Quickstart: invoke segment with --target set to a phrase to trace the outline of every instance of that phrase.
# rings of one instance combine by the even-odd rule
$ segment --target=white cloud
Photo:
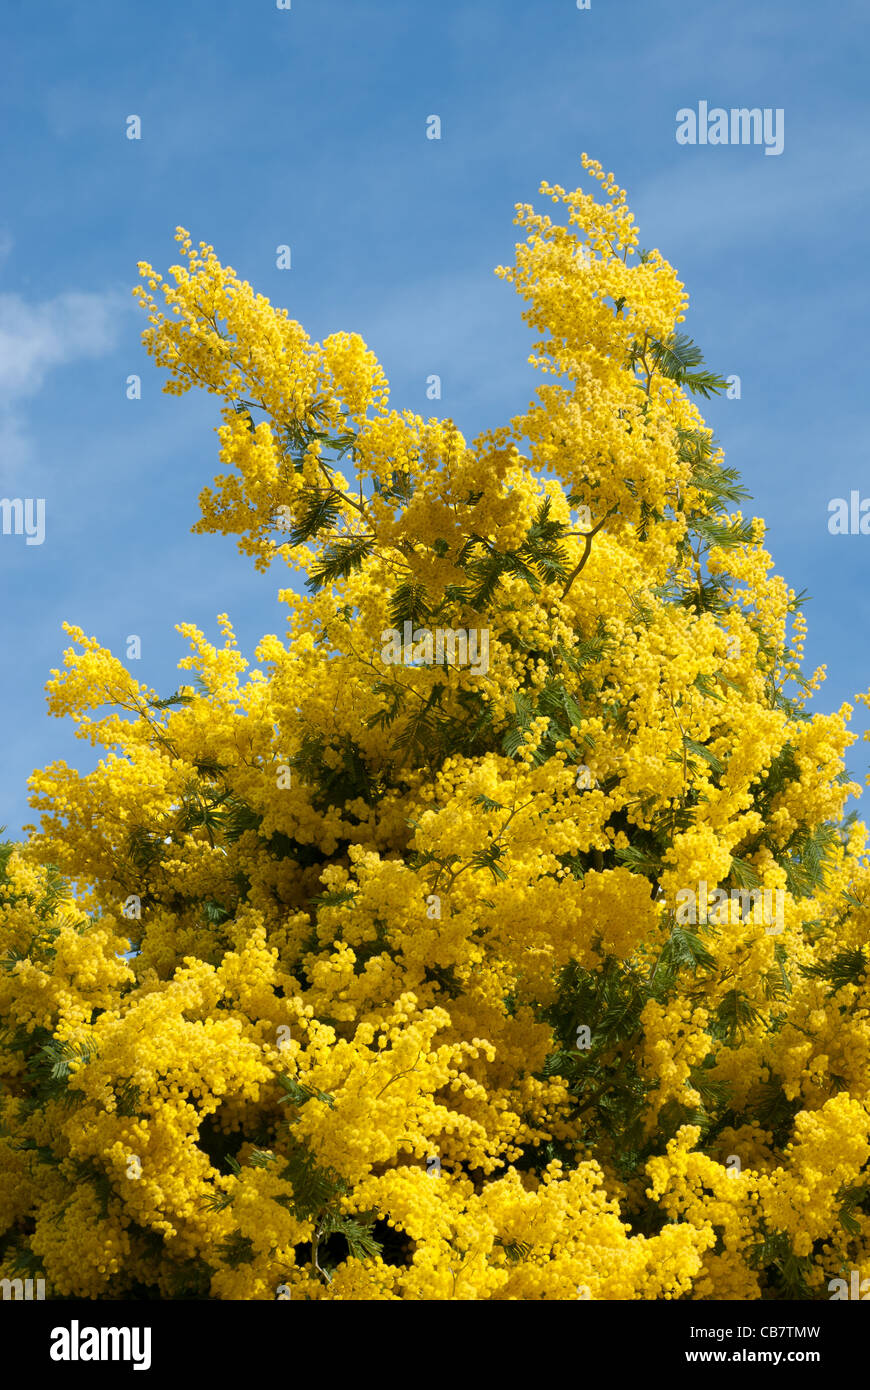
[[[118,296],[114,294],[67,292],[38,304],[30,304],[17,294],[0,293],[0,392],[7,401],[34,395],[40,390],[48,370],[83,358],[100,356],[114,345],[117,335]]]
[[[94,293],[69,291],[38,303],[33,303],[14,293],[0,293],[0,422],[0,477],[27,463],[31,452],[21,402],[38,394],[50,370],[84,359],[100,356],[114,347],[118,335],[120,310],[127,305],[126,297],[117,292]]]

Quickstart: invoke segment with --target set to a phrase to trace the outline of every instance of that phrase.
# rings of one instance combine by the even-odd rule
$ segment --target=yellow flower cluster
[[[102,758],[87,775],[58,762],[32,776],[32,804],[41,817],[25,845],[0,853],[0,1274],[35,1260],[55,1296],[250,1299],[698,1299],[826,1297],[829,1278],[869,1266],[870,890],[863,825],[844,821],[850,706],[830,715],[806,708],[824,673],[801,675],[805,626],[795,595],[778,576],[692,397],[698,364],[680,331],[688,300],[660,252],[641,253],[625,194],[594,160],[583,159],[600,196],[543,185],[566,225],[523,205],[515,266],[498,270],[523,298],[545,384],[527,411],[469,444],[453,423],[390,410],[384,372],[360,338],[338,333],[319,344],[179,228],[184,263],[164,278],[142,264],[146,345],[177,396],[198,384],[220,399],[220,478],[201,494],[200,530],[231,534],[262,570],[280,556],[307,584],[280,592],[287,632],[263,636],[251,671],[223,614],[217,644],[185,622],[184,686],[164,701],[80,628],[47,688],[51,714],[71,717]]]

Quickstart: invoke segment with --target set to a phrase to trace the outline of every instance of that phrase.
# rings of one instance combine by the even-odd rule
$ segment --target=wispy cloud
[[[39,302],[30,302],[16,293],[0,293],[0,473],[0,478],[26,462],[30,455],[26,416],[22,403],[40,392],[50,371],[81,360],[101,356],[114,347],[119,329],[119,309],[128,302],[119,292],[83,292],[69,291]]]
[[[7,401],[34,395],[39,391],[49,370],[86,357],[100,356],[114,345],[117,334],[117,314],[121,297],[114,293],[67,292],[37,304],[29,303],[17,294],[0,294],[0,392]]]

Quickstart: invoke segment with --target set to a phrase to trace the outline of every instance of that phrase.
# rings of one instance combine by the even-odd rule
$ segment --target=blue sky
[[[0,820],[14,836],[29,819],[26,778],[57,757],[86,769],[91,750],[46,713],[43,685],[67,645],[61,622],[75,622],[123,658],[128,633],[143,638],[136,677],[168,695],[185,645],[173,625],[190,620],[215,639],[217,613],[228,612],[247,656],[263,633],[284,631],[276,593],[288,571],[257,575],[229,538],[190,535],[199,491],[217,471],[217,400],[202,393],[170,398],[138,339],[144,321],[130,294],[141,258],[163,271],[178,259],[172,233],[180,223],[318,338],[338,330],[359,332],[385,364],[393,406],[432,414],[425,378],[442,376],[442,410],[469,438],[525,409],[536,383],[519,299],[491,271],[512,259],[514,203],[535,201],[539,182],[589,186],[578,159],[587,150],[627,188],[645,247],[658,247],[677,268],[692,298],[686,327],[717,371],[741,376],[741,400],[711,402],[705,413],[768,523],[768,545],[790,585],[810,592],[807,666],[826,662],[829,677],[813,707],[833,709],[870,685],[870,537],[829,535],[827,501],[856,489],[870,497],[866,404],[870,145],[866,75],[870,14],[862,0],[830,6],[756,1],[592,0],[587,11],[571,0],[294,0],[288,12],[269,0],[88,0],[87,5],[6,0],[0,224],[0,496],[47,499],[44,544],[0,535],[3,748]],[[675,113],[699,105],[783,109],[784,152],[771,158],[760,145],[678,145]],[[852,776],[864,781],[870,750],[859,741],[848,758]],[[292,270],[276,269],[276,246],[292,245]],[[142,400],[125,398],[130,373],[142,375]],[[425,139],[428,115],[441,116],[442,140]],[[142,139],[126,139],[128,115],[141,117]]]

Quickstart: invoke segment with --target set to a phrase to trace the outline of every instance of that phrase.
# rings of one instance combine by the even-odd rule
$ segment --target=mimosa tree
[[[359,336],[337,333],[319,344],[179,228],[182,263],[165,279],[142,264],[146,346],[177,396],[198,384],[219,398],[221,476],[201,493],[197,530],[231,535],[259,569],[287,565],[300,581],[282,591],[288,631],[263,637],[250,670],[223,615],[219,646],[188,623],[180,689],[162,698],[80,628],[48,688],[51,713],[72,716],[103,758],[88,776],[58,762],[31,779],[42,828],[4,853],[1,918],[0,1274],[41,1273],[54,1296],[249,1299],[828,1299],[832,1279],[870,1275],[868,897],[864,826],[845,815],[849,706],[832,715],[807,710],[824,672],[803,676],[801,599],[772,570],[761,520],[743,514],[745,495],[696,404],[724,386],[684,332],[684,288],[659,251],[641,251],[624,191],[584,156],[604,199],[543,185],[565,225],[522,205],[515,266],[497,271],[523,298],[544,383],[527,411],[469,444],[454,423],[391,409],[383,370]]]

